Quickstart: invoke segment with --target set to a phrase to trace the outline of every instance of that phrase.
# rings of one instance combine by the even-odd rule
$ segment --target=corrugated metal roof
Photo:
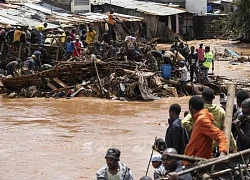
[[[33,26],[41,25],[42,23],[42,22],[32,19],[31,20],[30,14],[26,13],[22,10],[12,9],[2,9],[1,11],[0,9],[0,14],[1,16],[13,21],[17,22],[19,25],[30,26],[32,27]],[[48,23],[48,27],[51,28],[58,28],[59,26],[54,24]],[[12,24],[10,25],[15,25],[13,24]]]
[[[145,14],[149,14],[162,16],[166,16],[178,14],[187,12],[186,10],[174,8],[172,7],[166,6],[166,4],[151,2],[140,1],[132,0],[112,0],[111,3],[113,5],[126,8],[129,9],[134,9],[140,12],[144,12]],[[94,0],[93,2],[97,4],[101,4],[105,3],[109,4],[111,2],[108,0]]]

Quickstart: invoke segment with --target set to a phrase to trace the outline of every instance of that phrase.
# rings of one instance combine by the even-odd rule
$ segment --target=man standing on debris
[[[181,124],[181,120],[179,117],[181,110],[181,106],[178,104],[172,104],[169,109],[169,115],[170,119],[168,121],[169,126],[167,129],[165,137],[167,148],[175,148],[179,155],[180,154],[184,154],[184,151],[187,144],[188,144],[189,138],[186,130],[182,128]]]
[[[42,64],[41,61],[41,57],[42,47],[39,47],[38,50],[34,51],[33,55],[35,55],[34,64],[35,70],[38,71],[40,70]]]
[[[74,46],[73,57],[78,57],[82,55],[82,51],[83,45],[81,41],[80,42],[80,38],[79,35],[76,35],[75,38],[76,39],[74,43]]]
[[[36,26],[37,36],[38,40],[38,44],[42,44],[43,42],[44,37],[43,33],[46,28],[47,28],[48,24],[46,23],[42,24],[44,25],[40,25]]]
[[[241,107],[242,107],[242,111],[243,115],[239,117],[239,118],[232,122],[235,124],[235,125],[238,136],[237,137],[237,143],[238,151],[243,151],[241,150],[249,149],[250,147],[250,98],[243,100]]]
[[[105,157],[106,161],[106,163],[102,168],[98,170],[97,175],[97,180],[133,180],[133,177],[131,172],[129,168],[120,162],[120,154],[121,154],[120,150],[119,150],[115,148],[109,148],[107,152]]]
[[[114,9],[111,9],[108,15],[109,29],[109,34],[110,40],[114,40],[112,41],[116,40],[116,35],[114,29],[114,21],[115,23],[114,16],[114,11],[115,13]]]
[[[185,150],[185,155],[199,157],[209,159],[212,157],[212,141],[215,140],[218,142],[220,155],[224,155],[227,153],[228,147],[228,142],[226,137],[224,133],[218,128],[213,124],[214,118],[213,114],[208,111],[208,110],[204,108],[204,102],[202,98],[198,96],[193,96],[189,101],[189,110],[194,120],[194,123],[190,140]],[[187,162],[183,162],[184,165],[188,164]]]
[[[208,88],[205,88],[202,93],[202,97],[204,104],[204,108],[208,110],[210,114],[211,113],[212,113],[214,118],[213,123],[216,127],[223,131],[224,129],[225,112],[223,108],[216,104],[213,104],[213,100],[215,99],[214,91],[212,89]],[[182,126],[189,132],[191,132],[193,128],[195,122],[193,118],[191,113],[189,113],[182,121]],[[236,152],[236,143],[232,135],[231,134],[230,143],[230,150],[234,152]],[[217,145],[218,144],[214,142],[213,144],[213,148],[214,154],[216,151]]]
[[[93,42],[94,42],[96,35],[96,31],[91,27],[89,27],[89,30],[87,32],[87,36],[85,41],[87,45],[89,45]]]
[[[17,48],[19,47],[21,34],[23,34],[23,31],[21,31],[21,28],[22,27],[18,26],[14,33],[14,36],[13,43],[16,49]]]
[[[74,50],[74,44],[71,37],[69,35],[66,39],[67,41],[65,47],[66,52],[63,57],[62,60],[63,61],[67,60],[71,57]]]
[[[190,47],[191,51],[188,55],[187,60],[189,64],[190,68],[190,77],[191,77],[190,81],[193,82],[194,74],[194,72],[196,76],[196,80],[197,82],[199,78],[198,77],[197,65],[198,61],[198,57],[196,52],[195,51],[195,47],[193,46]]]
[[[135,60],[136,53],[135,51],[135,47],[134,43],[136,42],[136,38],[134,33],[130,33],[132,34],[130,36],[126,36],[125,39],[125,43],[127,51],[127,58],[130,60]],[[149,49],[148,50],[149,52]]]
[[[210,47],[208,46],[205,47],[205,52],[204,61],[201,67],[201,70],[204,71],[205,80],[208,82],[210,82],[208,77],[208,73],[211,65],[212,63],[212,73],[214,70],[214,56],[210,50]]]
[[[190,173],[185,174],[178,177],[175,173],[178,172],[183,171],[182,165],[181,162],[176,160],[176,159],[169,156],[171,154],[178,154],[176,150],[173,148],[168,148],[163,152],[162,157],[162,164],[159,168],[154,171],[154,180],[156,180],[161,178],[165,178],[167,177],[171,179],[188,180],[192,180],[192,177]]]
[[[185,88],[186,88],[186,86],[188,79],[188,71],[186,66],[185,61],[181,61],[180,64],[180,66],[179,70],[181,74],[181,76],[180,80],[182,93],[183,93],[187,96],[189,95]]]

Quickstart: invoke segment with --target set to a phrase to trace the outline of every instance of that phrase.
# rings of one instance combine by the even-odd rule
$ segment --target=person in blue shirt
[[[74,44],[72,39],[69,35],[66,39],[67,40],[65,50],[66,48],[66,52],[63,57],[62,60],[68,60],[71,56],[74,50]]]
[[[41,55],[42,47],[39,47],[38,50],[34,51],[33,55],[35,55],[34,63],[34,67],[35,71],[39,71],[41,67]]]

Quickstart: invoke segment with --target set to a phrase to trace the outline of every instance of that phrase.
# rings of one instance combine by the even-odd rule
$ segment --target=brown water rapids
[[[96,179],[95,173],[105,162],[104,158],[106,151],[109,147],[115,147],[121,150],[121,162],[129,166],[136,180],[145,174],[151,151],[155,136],[164,138],[168,116],[168,106],[173,103],[178,103],[184,107],[183,111],[187,110],[187,104],[188,98],[170,98],[152,102],[122,102],[91,98],[57,99],[6,99],[2,98],[0,104],[1,113],[0,130],[0,179]],[[153,167],[150,165],[149,175],[153,178]]]

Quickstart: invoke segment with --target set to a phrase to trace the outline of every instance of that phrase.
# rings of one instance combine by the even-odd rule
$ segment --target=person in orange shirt
[[[114,29],[114,9],[111,9],[109,14],[108,15],[109,29],[109,34],[110,40],[111,40],[115,41],[116,39],[116,35]]]
[[[228,150],[228,141],[225,135],[220,129],[216,127],[213,123],[214,118],[212,113],[211,112],[210,114],[208,110],[204,108],[204,102],[202,98],[198,96],[193,96],[189,101],[189,109],[192,116],[194,120],[194,124],[192,132],[189,143],[187,145],[184,153],[185,155],[199,157],[208,159],[212,157],[212,141],[214,140],[218,142],[219,146],[219,151],[221,156],[226,154]],[[187,165],[189,163],[185,161],[184,160],[183,165]]]

